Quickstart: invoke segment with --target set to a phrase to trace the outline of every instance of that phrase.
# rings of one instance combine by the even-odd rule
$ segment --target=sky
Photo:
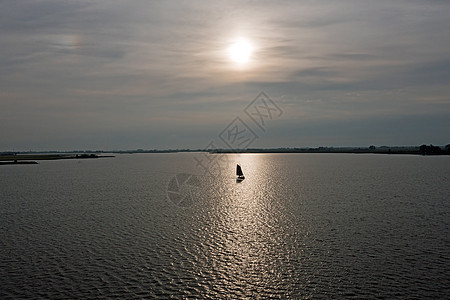
[[[168,149],[203,149],[213,144],[219,148],[236,147],[225,143],[230,129],[242,127],[256,138],[240,147],[289,147],[450,144],[450,1],[346,1],[82,1],[2,0],[0,4],[0,151]],[[275,109],[264,114],[263,102]],[[259,107],[261,116],[247,113]],[[233,54],[230,47],[242,49]]]

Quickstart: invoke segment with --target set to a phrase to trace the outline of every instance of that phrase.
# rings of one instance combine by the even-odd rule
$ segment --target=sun
[[[244,64],[249,62],[253,52],[253,48],[250,42],[249,43],[246,39],[240,38],[239,37],[228,49],[228,53],[231,60],[236,63],[240,64]]]

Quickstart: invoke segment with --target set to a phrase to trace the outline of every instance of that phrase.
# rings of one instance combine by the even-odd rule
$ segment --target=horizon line
[[[204,148],[167,148],[163,149],[157,148],[149,149],[140,148],[132,149],[98,149],[94,150],[90,149],[86,149],[56,150],[57,149],[47,150],[0,150],[0,154],[7,153],[16,153],[61,152],[66,153],[75,152],[101,152],[105,153],[112,152],[137,152],[135,153],[144,152],[212,152],[216,151],[239,152],[257,150],[261,150],[265,151],[270,150],[293,150],[334,149],[368,149],[404,148],[418,148],[423,145],[429,146],[450,147],[450,143],[443,145],[424,144],[416,145],[385,145],[377,146],[373,145],[365,146],[306,146],[284,147],[264,147],[242,148],[233,149],[227,148],[206,149]]]

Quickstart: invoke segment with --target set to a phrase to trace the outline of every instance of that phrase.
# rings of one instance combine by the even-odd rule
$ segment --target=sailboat
[[[243,181],[245,178],[244,174],[243,173],[240,165],[238,164],[237,163],[236,174],[238,177],[236,179],[237,182]]]

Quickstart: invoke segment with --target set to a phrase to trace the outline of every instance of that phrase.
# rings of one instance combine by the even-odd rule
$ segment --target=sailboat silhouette
[[[237,182],[243,181],[245,178],[244,174],[243,174],[241,166],[238,164],[237,163],[236,174],[238,177],[236,179]]]

